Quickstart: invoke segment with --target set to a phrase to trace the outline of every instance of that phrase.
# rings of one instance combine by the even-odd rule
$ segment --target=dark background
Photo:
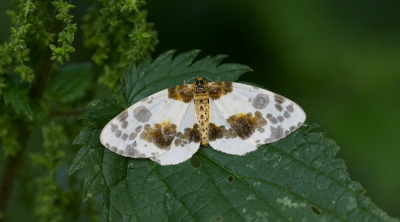
[[[157,0],[149,0],[145,8],[149,13],[147,21],[155,23],[160,42],[156,47],[153,57],[169,49],[176,49],[178,54],[193,49],[202,49],[200,57],[219,54],[226,54],[230,57],[224,61],[245,64],[251,67],[254,71],[243,75],[239,80],[257,83],[296,102],[303,107],[308,116],[308,121],[315,122],[321,126],[318,131],[326,132],[326,136],[335,140],[341,148],[338,154],[338,158],[344,159],[352,180],[359,181],[367,191],[365,195],[369,196],[377,206],[386,211],[391,216],[400,217],[400,37],[400,1],[396,0],[373,1],[369,0],[359,1],[352,0],[320,1],[315,0],[293,1],[227,0],[177,0],[173,1]],[[14,8],[9,1],[0,1],[0,43],[9,40],[10,19],[5,15],[5,11]],[[71,55],[71,62],[83,62],[90,61],[91,52],[83,47],[82,30],[78,30],[74,44],[76,52]],[[72,4],[77,5],[71,12],[79,26],[89,4],[73,0]]]

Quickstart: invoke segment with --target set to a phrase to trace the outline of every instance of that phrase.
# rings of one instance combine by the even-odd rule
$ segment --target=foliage
[[[96,64],[103,67],[103,75],[99,80],[100,83],[107,85],[109,89],[116,91],[120,79],[122,75],[123,70],[127,68],[132,62],[139,62],[153,50],[158,41],[156,32],[152,30],[154,24],[146,22],[147,11],[140,11],[139,8],[147,3],[142,0],[120,0],[112,1],[100,0],[96,7],[90,8],[88,14],[85,15],[83,27],[85,38],[85,45],[89,48],[95,49],[92,59]]]
[[[77,154],[71,166],[70,173],[87,166],[88,170],[84,183],[83,192],[84,201],[101,193],[103,197],[103,212],[107,221],[281,221],[363,221],[367,219],[373,221],[399,221],[388,216],[373,204],[370,199],[362,195],[365,191],[359,183],[350,180],[343,161],[334,158],[339,148],[333,140],[325,137],[323,132],[309,132],[318,126],[314,124],[306,124],[282,140],[269,145],[264,145],[245,156],[228,155],[214,150],[210,147],[202,147],[191,159],[181,164],[170,166],[162,166],[148,159],[135,159],[123,157],[104,148],[99,140],[100,133],[105,124],[126,108],[116,101],[110,99],[101,101],[97,100],[90,103],[81,118],[85,127],[73,142],[83,146]],[[250,70],[247,66],[236,64],[228,64],[218,65],[225,56],[207,57],[191,64],[198,51],[191,51],[178,55],[172,60],[172,51],[168,51],[153,61],[145,60],[138,66],[134,66],[124,75],[121,90],[127,104],[131,104],[162,89],[180,84],[185,80],[198,76],[204,76],[221,81],[235,81],[243,73]]]
[[[41,166],[46,168],[47,175],[40,177],[36,179],[36,186],[37,194],[35,200],[35,204],[37,207],[36,214],[40,219],[40,221],[59,221],[63,219],[63,213],[65,210],[68,200],[66,196],[58,185],[55,176],[56,171],[60,165],[65,152],[58,149],[59,145],[65,141],[65,137],[62,131],[62,127],[52,122],[50,124],[42,126],[42,130],[44,139],[44,146],[46,151],[43,155],[39,154],[31,154],[31,158],[34,166]],[[53,207],[55,203],[57,203],[57,207]]]
[[[74,51],[75,36],[78,26],[71,12],[75,7],[70,0],[13,0],[16,10],[7,12],[12,21],[10,41],[0,44],[0,146],[1,158],[0,221],[18,219],[31,221],[34,214],[39,221],[89,220],[99,222],[97,202],[91,200],[81,206],[79,197],[81,192],[80,184],[83,179],[80,175],[71,176],[67,184],[62,185],[58,179],[61,168],[70,162],[75,151],[69,144],[81,128],[77,118],[82,112],[84,106],[96,96],[98,76],[106,70],[110,70],[103,77],[103,83],[109,81],[112,86],[118,83],[120,74],[131,62],[139,62],[153,50],[157,42],[156,32],[152,30],[152,24],[146,21],[147,12],[138,9],[146,3],[142,1],[102,1],[98,4],[93,2],[93,6],[84,18],[84,23],[81,27],[86,35],[85,44],[90,48],[96,48],[93,57],[95,63],[72,63],[62,66],[70,57]],[[21,187],[18,192],[26,210],[26,214],[12,214],[3,211],[10,205],[10,198],[16,198],[12,189],[20,183]],[[103,57],[107,54],[113,54],[99,62],[98,58]],[[24,170],[22,174],[16,174],[23,165]],[[98,73],[94,70],[104,70]],[[35,135],[41,129],[41,134]],[[62,143],[69,142],[68,146]],[[65,217],[67,210],[69,216]]]

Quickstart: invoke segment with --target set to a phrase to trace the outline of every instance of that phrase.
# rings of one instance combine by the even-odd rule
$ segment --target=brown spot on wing
[[[275,97],[275,101],[279,104],[280,104],[284,103],[285,99],[284,97],[277,94],[275,94],[274,99]]]
[[[184,129],[184,133],[179,132],[176,134],[176,138],[174,142],[175,146],[183,146],[192,142],[199,143],[200,141],[200,133],[199,126],[198,124],[194,124],[192,128],[186,128]]]
[[[186,84],[185,85],[181,85],[173,87],[168,89],[168,98],[185,102],[185,103],[189,103],[193,98],[194,90],[190,85]]]
[[[121,137],[122,133],[122,131],[121,130],[117,130],[115,133],[115,135],[117,138]]]
[[[285,111],[284,113],[284,117],[287,119],[290,118],[291,114],[290,116],[289,112]]]
[[[121,122],[127,121],[125,120],[127,119],[129,115],[127,110],[126,110],[122,112],[117,116],[117,119]]]
[[[208,133],[209,141],[215,141],[215,140],[223,138],[228,139],[237,137],[237,135],[232,128],[228,130],[226,128],[224,125],[219,126],[219,127],[214,124],[215,123],[210,123]]]
[[[274,118],[272,114],[268,113],[266,116],[267,119],[271,121],[272,124],[277,124],[278,122],[278,121],[275,117]]]
[[[211,99],[216,100],[229,93],[233,91],[232,84],[231,82],[213,82],[208,84],[209,86],[207,92],[207,93]]]
[[[290,113],[294,112],[294,108],[292,104],[288,105],[286,108]]]
[[[127,128],[128,124],[127,120],[126,122],[125,120],[121,125],[122,128],[125,129]]]
[[[277,104],[275,104],[275,108],[279,111],[281,112],[283,109],[283,107],[281,105]]]
[[[267,125],[267,121],[264,117],[263,119],[261,112],[257,111],[256,111],[254,116],[250,112],[246,114],[241,113],[234,115],[230,116],[227,120],[231,127],[238,136],[243,139],[247,139],[254,133],[256,129],[260,131],[261,132],[263,132],[263,126]]]
[[[145,125],[144,130],[140,135],[140,138],[147,141],[147,142],[152,143],[161,149],[168,149],[170,146],[176,134],[177,127],[176,125],[169,122],[164,122],[160,124],[156,124],[152,127],[148,124]]]
[[[115,132],[118,128],[118,125],[111,123],[111,132]]]

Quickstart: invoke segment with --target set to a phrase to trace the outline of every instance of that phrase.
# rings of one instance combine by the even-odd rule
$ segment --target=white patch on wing
[[[247,85],[237,83],[233,83],[233,91],[230,93],[216,100],[210,99],[210,122],[219,122],[226,125],[226,129],[230,130],[231,126],[227,120],[235,115],[246,114],[250,113],[254,117],[261,114],[262,118],[267,120],[267,124],[261,127],[263,129],[257,128],[248,138],[245,129],[241,132],[236,130],[237,137],[228,139],[224,138],[218,139],[210,143],[213,148],[229,154],[241,155],[254,150],[260,145],[273,142],[283,138],[303,124],[306,118],[304,111],[294,102],[272,92],[259,88]],[[246,125],[241,122],[236,125],[236,129]],[[248,145],[242,145],[244,141]],[[219,113],[215,113],[217,109]]]
[[[196,132],[190,131],[194,128],[199,130],[198,123],[195,111],[194,101],[192,100],[189,105],[177,130],[177,134],[171,146],[171,149],[166,152],[160,156],[155,157],[151,158],[153,160],[157,162],[162,165],[172,165],[180,163],[185,161],[191,158],[194,153],[199,149],[200,143],[200,134],[196,139]]]
[[[135,104],[128,108],[113,119],[104,127],[100,135],[100,140],[103,145],[112,151],[124,156],[136,158],[146,158],[159,156],[165,153],[172,146],[166,146],[165,141],[173,140],[173,126],[177,131],[189,104],[169,99],[167,90],[163,90]],[[157,133],[149,134],[144,138],[144,133],[148,129],[155,128],[155,124],[160,124],[160,130],[158,135],[162,136],[164,140],[157,140]]]

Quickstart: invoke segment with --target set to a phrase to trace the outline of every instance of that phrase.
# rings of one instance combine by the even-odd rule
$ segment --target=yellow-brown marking
[[[267,125],[267,121],[264,117],[263,119],[261,112],[257,111],[256,111],[254,116],[250,112],[246,114],[242,113],[230,116],[227,120],[230,125],[238,136],[243,139],[247,139],[254,133],[256,129],[260,131],[261,133],[265,131],[263,127],[263,126]]]
[[[193,142],[197,143],[201,141],[200,136],[201,136],[199,128],[199,126],[196,122],[196,124],[194,124],[192,128],[186,128],[184,129],[184,133],[180,132],[179,131],[176,135],[176,138],[174,142],[175,146],[179,146],[183,147],[187,144],[191,144],[189,143]]]
[[[194,89],[194,84],[190,85],[188,84],[184,84],[186,85],[181,85],[173,87],[168,89],[168,98],[176,100],[186,102],[184,103],[188,103],[193,99]]]
[[[215,140],[223,138],[228,139],[237,137],[237,135],[233,130],[231,127],[228,131],[223,125],[219,127],[214,124],[215,123],[210,123],[209,126],[209,141],[215,141]]]
[[[148,124],[145,125],[143,131],[140,135],[140,139],[145,140],[150,143],[152,143],[161,149],[169,149],[172,142],[176,134],[177,128],[177,126],[168,121],[169,122],[165,122],[158,124],[156,124],[152,127]]]
[[[210,98],[211,98],[214,100],[216,100],[229,93],[232,92],[232,83],[230,82],[213,82],[209,84],[208,85],[208,92],[207,92]]]

